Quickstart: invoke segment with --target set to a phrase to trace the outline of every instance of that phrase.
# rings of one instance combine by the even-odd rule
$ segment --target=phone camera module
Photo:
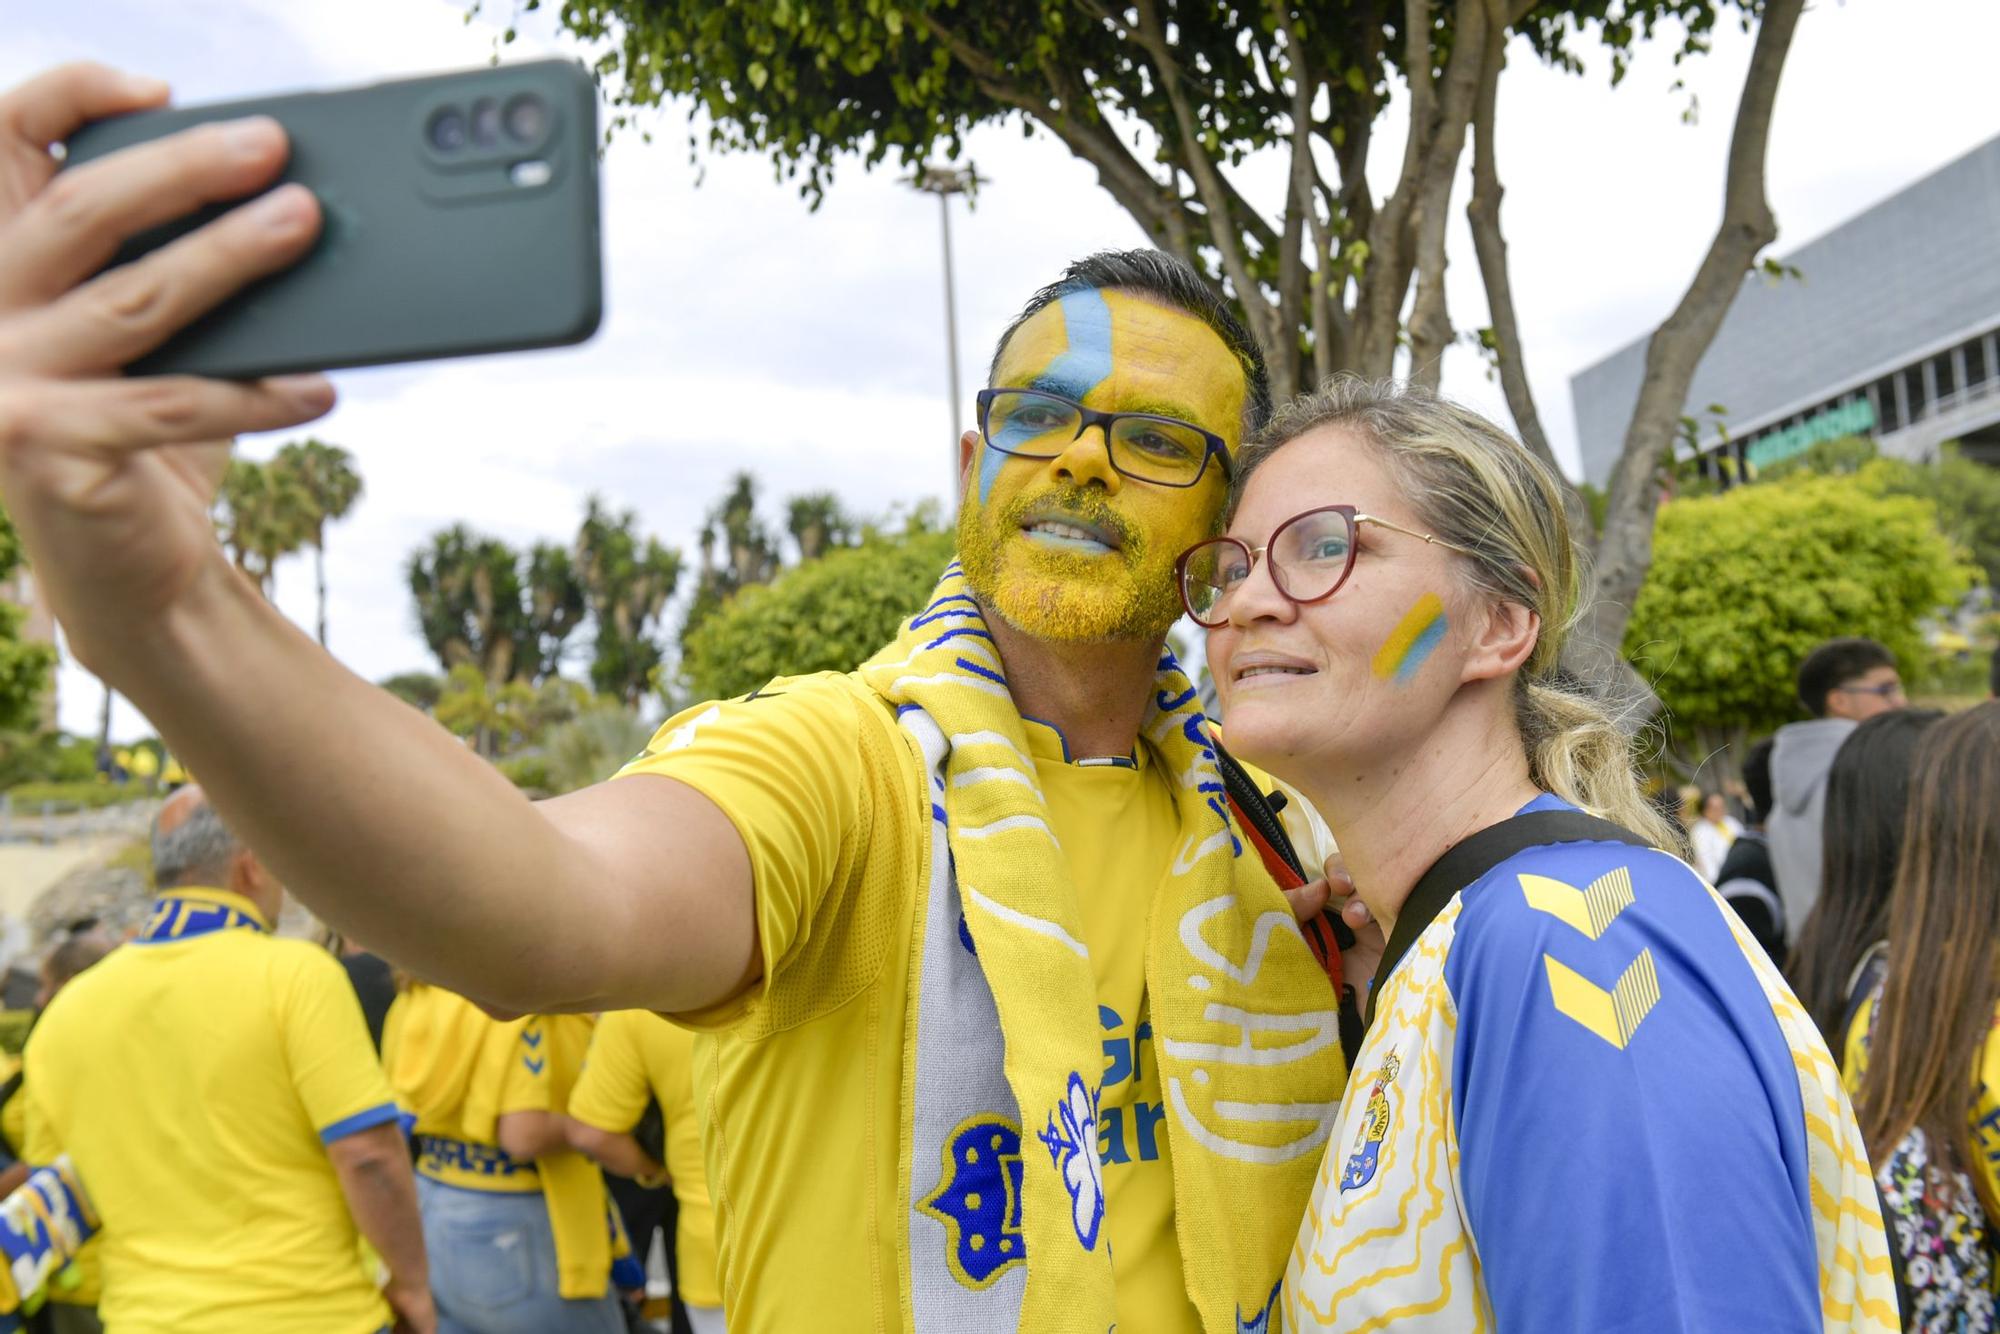
[[[499,143],[502,127],[502,113],[498,101],[491,98],[482,98],[474,102],[471,111],[470,131],[473,144],[481,148],[491,148]]]
[[[426,126],[426,138],[432,148],[441,153],[451,153],[463,149],[468,141],[468,124],[464,113],[455,107],[444,107],[433,113]]]
[[[525,145],[537,144],[544,138],[549,126],[549,112],[546,103],[536,94],[524,94],[509,100],[504,111],[504,121],[507,134],[518,143]]]

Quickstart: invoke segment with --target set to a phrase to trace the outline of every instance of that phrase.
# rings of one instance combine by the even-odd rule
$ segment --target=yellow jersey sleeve
[[[276,1008],[290,1075],[301,1103],[324,1144],[396,1119],[395,1099],[376,1055],[357,997],[344,970],[328,953],[302,942],[278,941],[272,964]]]
[[[579,1122],[603,1131],[620,1134],[630,1131],[639,1121],[651,1092],[636,1021],[655,1018],[643,1011],[620,1011],[603,1015],[594,1030],[581,1076],[569,1097],[568,1114]]]
[[[696,706],[665,722],[645,751],[617,776],[664,776],[691,786],[716,804],[731,821],[746,847],[753,872],[762,977],[742,995],[705,1010],[675,1017],[692,1028],[718,1029],[734,1025],[776,986],[814,932],[813,924],[854,879],[870,836],[893,836],[874,825],[878,817],[905,825],[926,813],[918,780],[882,814],[877,794],[903,785],[893,758],[895,723],[876,698],[847,675],[824,673],[776,680],[746,698]]]

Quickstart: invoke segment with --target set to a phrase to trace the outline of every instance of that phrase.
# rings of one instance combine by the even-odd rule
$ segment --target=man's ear
[[[959,442],[959,466],[960,488],[961,495],[966,487],[968,473],[973,466],[981,443],[981,437],[977,429],[967,429],[961,436]]]
[[[1518,671],[1532,654],[1538,643],[1541,626],[1539,614],[1523,604],[1509,600],[1495,600],[1488,603],[1485,616],[1469,645],[1461,681],[1468,682],[1501,678]]]

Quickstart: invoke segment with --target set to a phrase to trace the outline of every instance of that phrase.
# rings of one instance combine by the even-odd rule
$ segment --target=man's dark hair
[[[1835,688],[1845,685],[1878,668],[1896,666],[1895,656],[1881,643],[1865,637],[1831,639],[1812,650],[1801,663],[1797,679],[1798,697],[1814,718],[1826,716],[1827,697]]]
[[[1742,771],[1744,784],[1752,807],[1750,818],[1752,823],[1761,824],[1767,822],[1773,810],[1773,798],[1771,772],[1771,758],[1774,747],[1774,738],[1766,738],[1751,748],[1745,758]]]
[[[1046,307],[1075,292],[1099,290],[1117,290],[1141,294],[1193,316],[1215,331],[1239,362],[1246,378],[1245,438],[1262,427],[1272,411],[1268,374],[1260,349],[1217,291],[1188,265],[1161,251],[1144,248],[1120,251],[1101,251],[1070,263],[1059,279],[1036,292],[1000,336],[989,367],[988,384],[992,383],[1006,345],[1020,326]]]

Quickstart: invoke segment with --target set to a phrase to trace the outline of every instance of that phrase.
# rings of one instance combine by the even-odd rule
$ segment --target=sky
[[[1011,122],[973,135],[964,157],[987,179],[974,205],[951,204],[963,407],[948,403],[939,202],[902,184],[900,168],[847,162],[816,212],[761,157],[688,152],[688,110],[677,104],[639,118],[652,137],[622,133],[602,162],[607,317],[597,337],[578,348],[336,374],[341,404],[310,432],[354,452],[367,493],[328,539],[330,649],[367,678],[436,667],[417,632],[402,565],[433,531],[460,521],[512,543],[571,540],[587,496],[600,492],[694,561],[701,520],[740,468],[758,475],[771,521],[788,495],[825,488],[861,515],[948,496],[955,470],[955,436],[1000,330],[1027,296],[1082,253],[1143,243],[1140,231],[1057,141]],[[1546,69],[1517,41],[1500,94],[1499,163],[1518,314],[1538,407],[1560,458],[1577,458],[1568,377],[1653,328],[1674,306],[1714,233],[1729,131],[1751,38],[1726,22],[1710,55],[1675,68],[1662,41],[1613,89],[1601,57],[1580,77]],[[2000,49],[2000,7],[1987,0],[1816,0],[1802,19],[1779,92],[1767,184],[1784,254],[2000,132],[2000,106],[1991,99],[1991,52]],[[88,57],[168,79],[182,104],[355,83],[487,62],[513,12],[502,0],[469,17],[461,0],[68,0],[11,7],[0,77],[8,85],[51,63]],[[1463,209],[1469,180],[1455,191],[1447,288],[1455,326],[1473,330],[1487,319]],[[1455,348],[1445,359],[1444,390],[1508,423],[1502,394],[1474,353]],[[94,734],[102,688],[66,657],[58,682],[61,725]],[[281,564],[275,600],[308,628],[315,612],[310,556]],[[546,24],[547,7],[525,19],[507,58],[586,53]],[[1247,196],[1268,207],[1282,190],[1282,164],[1252,160],[1236,176]],[[1404,129],[1393,117],[1375,140],[1377,197],[1390,188]],[[121,700],[113,734],[129,740],[153,729]],[[240,442],[247,456],[263,459],[297,431]]]

